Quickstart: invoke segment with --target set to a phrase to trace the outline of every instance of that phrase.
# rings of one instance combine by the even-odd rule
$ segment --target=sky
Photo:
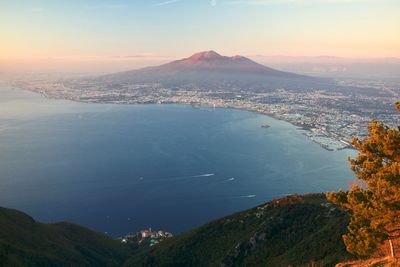
[[[101,66],[117,70],[158,64],[173,59],[187,57],[198,51],[213,50],[225,55],[266,56],[278,55],[293,56],[330,56],[360,58],[400,57],[400,0],[145,0],[138,1],[84,0],[0,0],[0,70],[15,69],[83,69],[88,68],[101,69]]]

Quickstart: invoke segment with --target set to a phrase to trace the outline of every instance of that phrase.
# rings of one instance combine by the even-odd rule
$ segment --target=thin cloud
[[[308,4],[319,4],[340,3],[350,3],[373,2],[378,0],[245,0],[229,0],[231,1],[226,1],[224,2],[229,4],[236,5],[253,5],[257,6],[268,5],[289,4],[299,4],[299,5],[303,4],[307,5]]]
[[[161,2],[154,5],[155,6],[161,6],[168,5],[183,1],[184,0],[170,0],[162,2]],[[210,5],[214,7],[215,6],[217,6],[217,2],[218,4],[217,0],[208,0],[210,1]]]
[[[123,55],[118,55],[112,56],[112,58],[127,59],[132,59],[139,58],[137,59],[143,58],[147,59],[156,58],[165,58],[165,56],[162,56],[156,55],[152,53],[138,53],[140,54]]]
[[[168,0],[170,1],[166,1],[155,4],[154,6],[163,6],[171,4],[182,1],[183,0]]]

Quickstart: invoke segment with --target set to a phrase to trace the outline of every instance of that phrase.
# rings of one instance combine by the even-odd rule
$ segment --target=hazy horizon
[[[0,1],[0,28],[4,38],[0,45],[0,71],[29,71],[108,72],[119,71],[157,65],[176,59],[187,57],[196,52],[207,50],[214,50],[221,54],[231,56],[239,54],[259,61],[263,58],[284,57],[333,57],[343,59],[353,59],[357,61],[400,58],[400,20],[397,16],[400,12],[400,2],[392,0],[262,0],[243,1],[223,0],[205,0],[95,1]],[[261,60],[263,64],[269,63]]]
[[[111,73],[133,70],[165,64],[175,60],[186,58],[195,53],[178,58],[174,58],[165,56],[157,59],[148,59],[144,60],[140,57],[136,56],[116,57],[100,57],[102,58],[89,57],[82,61],[75,58],[43,58],[28,62],[12,62],[4,60],[0,62],[0,74],[29,74],[50,74],[54,73],[72,75],[93,75]],[[377,58],[359,58],[328,56],[296,56],[274,55],[269,56],[261,55],[244,55],[240,54],[258,63],[281,70],[307,74],[321,74],[320,71],[315,72],[314,70],[322,67],[331,70],[336,70],[339,68],[343,68],[350,72],[355,66],[358,70],[362,66],[365,75],[370,76],[372,71],[377,71],[376,76],[382,76],[397,77],[399,73],[398,68],[400,65],[400,58],[387,57]],[[221,54],[224,56],[236,56],[234,55],[227,55]]]

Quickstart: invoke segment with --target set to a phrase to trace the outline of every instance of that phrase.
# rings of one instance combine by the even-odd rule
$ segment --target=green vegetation
[[[353,145],[360,151],[356,159],[350,159],[353,171],[362,184],[353,186],[351,190],[347,192],[340,191],[335,193],[328,193],[327,196],[332,202],[352,211],[352,217],[348,227],[348,231],[343,237],[345,243],[348,251],[363,256],[369,255],[381,244],[389,238],[392,256],[394,256],[391,239],[397,236],[400,231],[400,127],[396,128],[390,128],[378,121],[372,121],[368,129],[370,134],[363,140],[353,139]],[[400,103],[395,104],[400,112]]]
[[[303,196],[293,195],[269,202],[255,208],[213,221],[201,227],[168,240],[153,248],[134,255],[124,266],[243,266],[306,266],[312,263],[318,264],[318,266],[334,266],[334,264],[350,257],[341,239],[341,235],[345,232],[349,215],[327,201],[323,194],[310,194]]]
[[[30,217],[15,210],[0,208],[0,266],[175,266],[275,266],[305,266],[314,263],[318,266],[332,266],[336,263],[352,257],[347,253],[341,237],[345,232],[349,217],[347,213],[328,202],[323,194],[309,194],[303,196],[293,195],[268,202],[255,208],[213,221],[201,227],[164,241],[151,248],[139,248],[130,246],[79,226],[67,223],[45,224],[36,222]]]
[[[119,242],[110,238],[79,226],[68,223],[44,224],[36,222],[30,217],[25,214],[15,210],[0,208],[0,266],[109,266],[121,266],[126,259],[131,255],[133,248],[123,245]]]

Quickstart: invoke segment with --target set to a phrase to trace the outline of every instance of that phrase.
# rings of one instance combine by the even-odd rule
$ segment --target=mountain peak
[[[222,56],[216,52],[212,50],[208,51],[205,51],[196,53],[190,57],[189,58],[189,59],[194,60],[214,59],[215,59],[223,57]]]
[[[184,68],[192,70],[197,69],[197,70],[220,71],[228,72],[231,71],[245,73],[256,73],[261,74],[270,73],[277,73],[277,71],[270,69],[255,62],[245,57],[238,55],[230,57],[221,55],[216,52],[212,50],[208,50],[210,51],[205,51],[196,53],[189,57],[166,64],[168,68],[172,67],[181,69]]]
[[[192,88],[188,90],[247,90],[251,88],[255,90],[265,91],[277,88],[291,88],[295,89],[308,87],[309,88],[319,86],[326,83],[311,77],[276,70],[260,64],[246,57],[238,55],[234,56],[227,56],[221,55],[214,51],[210,50],[197,53],[189,57],[177,60],[158,66],[150,67],[142,69],[103,76],[104,78],[117,83],[127,82],[136,84],[149,83],[156,83],[165,88],[174,88],[178,87],[187,88]]]
[[[231,58],[233,59],[243,59],[246,58],[240,55],[236,55]]]

